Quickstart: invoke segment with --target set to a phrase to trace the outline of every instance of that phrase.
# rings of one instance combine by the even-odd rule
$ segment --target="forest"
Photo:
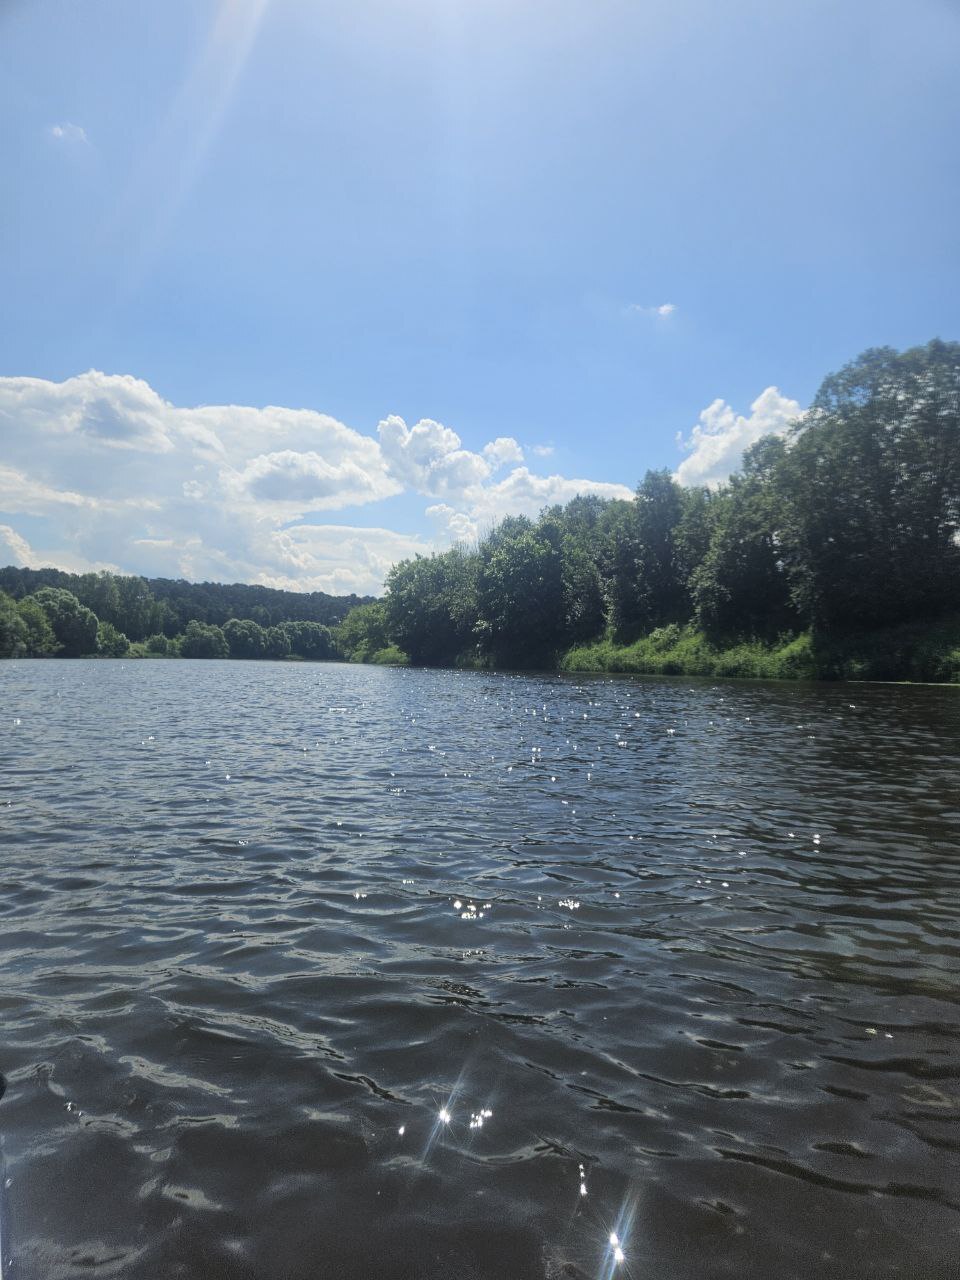
[[[647,471],[630,502],[580,496],[537,517],[507,516],[473,545],[403,561],[391,568],[381,600],[276,591],[267,588],[9,568],[0,570],[0,655],[293,658],[458,666],[828,678],[960,680],[960,344],[936,341],[912,350],[873,349],[825,379],[811,406],[784,436],[766,436],[747,451],[740,472],[719,488],[684,488],[666,471]]]
[[[190,583],[184,580],[148,579],[105,572],[73,574],[56,569],[0,568],[0,656],[257,658],[323,660],[340,656],[331,631],[351,610],[370,600],[354,595],[339,597],[320,592],[302,593],[244,584]]]
[[[362,660],[396,660],[398,651],[415,664],[759,676],[958,680],[960,671],[960,344],[937,341],[902,353],[887,348],[870,350],[824,381],[811,406],[784,437],[764,437],[747,452],[740,473],[719,489],[680,487],[668,471],[647,471],[632,501],[606,501],[588,495],[543,511],[537,521],[515,516],[502,521],[474,546],[404,561],[390,571],[383,600],[354,611],[345,622],[342,643],[347,653]]]

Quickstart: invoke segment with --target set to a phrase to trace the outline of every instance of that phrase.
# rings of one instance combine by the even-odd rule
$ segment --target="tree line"
[[[47,656],[296,658],[322,660],[341,656],[333,632],[344,617],[365,600],[355,595],[339,597],[320,592],[300,593],[242,584],[193,583],[104,573],[71,574],[55,569],[0,568],[0,656]]]
[[[630,502],[583,496],[543,511],[537,520],[509,516],[472,546],[402,561],[389,572],[385,597],[348,615],[344,643],[349,656],[364,660],[405,655],[415,664],[553,667],[571,647],[600,639],[622,646],[691,627],[716,646],[751,640],[768,645],[805,632],[821,639],[960,613],[960,344],[937,341],[905,352],[875,348],[825,379],[812,405],[784,436],[767,436],[747,451],[740,473],[719,489],[681,487],[667,471],[648,471]]]

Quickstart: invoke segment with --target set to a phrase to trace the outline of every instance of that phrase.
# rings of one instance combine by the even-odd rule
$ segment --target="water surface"
[[[870,1277],[940,1280],[960,1271],[960,937],[960,692],[951,689],[559,678],[266,663],[43,661],[0,665],[0,1066],[10,1084],[0,1108],[17,1276],[315,1280],[519,1280]]]

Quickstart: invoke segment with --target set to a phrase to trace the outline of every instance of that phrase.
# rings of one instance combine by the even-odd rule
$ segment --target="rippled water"
[[[955,1277],[960,1269],[960,940],[960,690],[574,679],[312,665],[48,661],[0,665],[0,1067],[10,1084],[0,1108],[17,1276],[456,1280],[732,1277]]]

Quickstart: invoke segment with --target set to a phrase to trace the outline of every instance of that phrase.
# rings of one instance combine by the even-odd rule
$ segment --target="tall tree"
[[[782,487],[791,497],[790,549],[798,602],[820,630],[865,626],[941,612],[960,603],[960,344],[936,341],[900,354],[888,348],[869,350],[823,383],[808,414],[802,419],[782,466]]]
[[[328,660],[336,656],[334,641],[330,628],[319,623],[304,621],[288,621],[280,624],[288,639],[291,653],[299,657],[309,660]]]
[[[691,606],[680,548],[677,544],[677,531],[684,513],[682,490],[667,470],[647,472],[628,511],[621,513],[612,530],[610,590],[611,621],[617,639],[626,642],[667,623],[687,621]]]
[[[385,606],[389,634],[413,663],[429,665],[452,664],[462,652],[476,645],[478,557],[459,546],[429,557],[418,556],[395,565],[387,576]]]
[[[28,637],[27,627],[17,608],[15,601],[4,592],[0,591],[0,657],[14,657],[26,654]]]
[[[185,632],[180,642],[180,654],[186,658],[221,659],[229,657],[229,645],[220,627],[191,620],[187,625]]]
[[[690,579],[697,623],[714,639],[725,640],[747,637],[771,639],[798,626],[799,618],[793,602],[784,549],[785,497],[778,483],[778,470],[785,456],[784,440],[771,436],[761,440],[745,455],[742,473],[734,478],[726,492],[715,502],[709,546]]]
[[[26,628],[26,656],[36,657],[55,655],[59,647],[54,633],[46,613],[34,597],[28,596],[18,602],[17,610]]]
[[[334,630],[334,640],[339,650],[347,660],[355,662],[366,662],[371,660],[375,654],[389,647],[390,643],[385,605],[381,600],[353,608]]]
[[[492,532],[481,546],[478,585],[479,624],[485,649],[496,664],[529,668],[549,665],[563,643],[565,612],[562,553],[556,527],[548,526],[538,529],[526,517],[508,517]]]
[[[241,620],[232,617],[224,624],[223,634],[229,646],[231,658],[240,658],[253,659],[265,656],[267,639],[264,629],[252,620]]]
[[[55,587],[43,587],[34,594],[34,600],[43,608],[64,657],[73,657],[95,653],[97,648],[98,619],[92,611],[81,604],[74,594],[64,589]]]

